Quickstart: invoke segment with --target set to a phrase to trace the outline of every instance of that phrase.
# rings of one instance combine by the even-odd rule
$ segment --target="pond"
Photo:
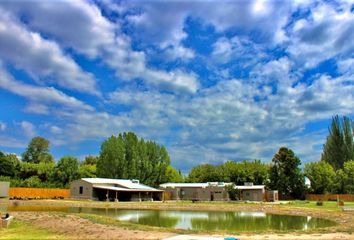
[[[269,214],[262,212],[247,212],[239,211],[235,212],[227,211],[213,211],[157,210],[133,210],[100,208],[74,207],[56,207],[50,206],[46,207],[40,206],[20,206],[16,207],[10,207],[8,211],[51,211],[71,213],[84,213],[102,215],[107,216],[122,221],[128,221],[133,223],[161,227],[165,227],[177,229],[184,229],[216,231],[220,230],[233,231],[250,231],[281,230],[307,230],[332,226],[336,225],[335,222],[325,219],[317,218],[309,216],[297,216],[285,215]]]

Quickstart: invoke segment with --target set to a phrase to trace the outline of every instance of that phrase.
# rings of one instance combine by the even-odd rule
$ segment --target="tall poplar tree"
[[[144,139],[139,139],[132,131],[127,133],[120,134],[117,136],[112,136],[101,144],[101,150],[97,164],[97,176],[101,177],[121,179],[138,179],[143,183],[154,186],[156,186],[168,180],[167,173],[167,169],[170,164],[170,159],[166,148],[152,141],[144,141]]]
[[[354,151],[353,134],[354,122],[349,119],[345,115],[341,121],[337,114],[336,116],[332,118],[332,122],[329,130],[329,134],[323,148],[322,159],[332,165],[335,170],[342,169],[345,162],[354,159]]]

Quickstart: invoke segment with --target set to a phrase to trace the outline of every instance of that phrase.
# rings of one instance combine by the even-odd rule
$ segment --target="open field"
[[[199,236],[207,235],[222,236],[234,236],[243,239],[354,239],[354,235],[352,232],[354,228],[354,216],[353,212],[344,212],[336,206],[336,202],[324,202],[324,206],[316,206],[316,202],[307,202],[301,201],[289,202],[281,202],[280,204],[262,203],[246,203],[204,202],[193,203],[189,202],[151,202],[135,203],[129,202],[123,203],[65,200],[33,200],[31,201],[9,201],[9,205],[17,205],[25,208],[34,206],[38,207],[51,206],[62,207],[66,206],[75,207],[113,208],[118,209],[147,209],[184,210],[233,211],[260,211],[275,214],[300,215],[318,217],[329,219],[339,223],[337,226],[307,231],[274,231],[245,233],[229,232],[214,232],[181,230],[153,227],[118,221],[108,217],[95,215],[52,212],[13,212],[17,223],[24,224],[20,227],[26,228],[26,224],[30,224],[39,229],[47,229],[50,239],[56,238],[83,239],[87,239],[89,235],[93,238],[114,239],[161,239],[175,236],[178,234],[195,234]],[[1,234],[4,239],[11,239],[15,236],[7,232],[10,228]],[[354,206],[354,203],[345,203],[345,206]]]
[[[60,234],[47,230],[26,222],[24,221],[14,220],[8,229],[0,229],[0,240],[7,239],[29,240],[34,239],[66,239],[65,235]]]

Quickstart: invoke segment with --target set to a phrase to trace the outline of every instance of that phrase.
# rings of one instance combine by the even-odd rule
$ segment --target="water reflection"
[[[84,213],[104,215],[114,218],[121,221],[127,221],[140,224],[162,227],[166,227],[180,229],[209,230],[250,231],[275,230],[307,230],[322,227],[326,227],[335,225],[335,223],[325,219],[315,218],[308,216],[295,216],[268,214],[261,212],[227,212],[205,211],[174,211],[152,210],[133,210],[111,209],[67,207],[19,206],[19,207],[10,209],[13,211],[55,211],[73,213]]]

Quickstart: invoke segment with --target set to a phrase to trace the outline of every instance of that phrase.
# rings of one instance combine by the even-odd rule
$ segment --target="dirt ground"
[[[53,205],[57,206],[106,207],[139,209],[175,209],[202,210],[235,211],[239,210],[260,211],[276,214],[307,215],[326,218],[336,221],[339,225],[335,227],[328,228],[324,231],[311,232],[307,233],[302,232],[284,233],[240,234],[233,236],[242,240],[253,240],[268,239],[291,240],[289,239],[300,240],[317,239],[321,240],[338,239],[354,240],[354,234],[349,234],[353,230],[354,222],[354,216],[353,212],[343,213],[345,212],[321,211],[313,209],[296,208],[257,204],[234,205],[200,204],[175,204],[167,203],[155,204],[109,203],[110,206],[92,203],[63,201],[21,201],[10,203],[22,206],[30,206],[28,205],[43,206]],[[55,213],[39,212],[12,212],[16,219],[30,223],[45,229],[50,230],[66,238],[73,239],[168,239],[172,240],[203,239],[222,239],[233,235],[227,234],[223,235],[205,234],[200,234],[180,235],[174,232],[162,229],[153,231],[145,230],[135,230],[117,225],[108,225],[91,222],[76,215]]]

